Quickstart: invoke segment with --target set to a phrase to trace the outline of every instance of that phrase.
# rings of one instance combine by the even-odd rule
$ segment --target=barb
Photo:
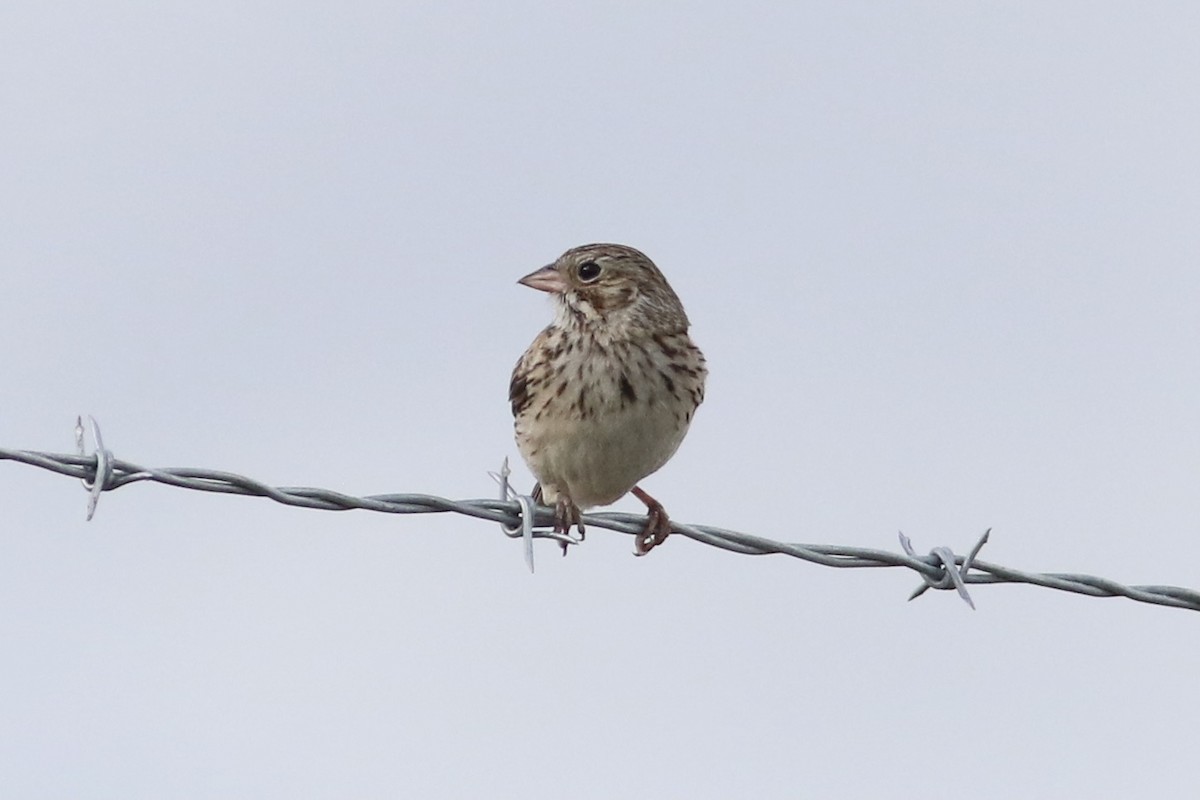
[[[149,481],[197,491],[265,497],[285,505],[326,510],[358,509],[397,514],[456,513],[501,524],[506,535],[524,539],[527,562],[532,570],[532,540],[540,538],[576,543],[574,539],[552,532],[553,508],[533,504],[529,498],[514,494],[507,484],[506,466],[495,477],[505,499],[452,500],[425,494],[394,493],[357,497],[325,489],[306,487],[276,487],[235,473],[197,468],[149,468],[113,457],[104,447],[95,421],[89,419],[96,448],[94,455],[72,455],[0,448],[0,460],[14,461],[82,480],[89,491],[88,519],[93,515],[98,494],[138,482]],[[716,527],[672,522],[672,532],[711,546],[746,555],[785,555],[827,567],[846,568],[900,567],[914,570],[924,582],[913,598],[930,588],[954,589],[972,605],[965,584],[1021,583],[1095,597],[1125,597],[1139,602],[1200,611],[1200,591],[1175,586],[1127,585],[1087,574],[1026,572],[975,558],[987,537],[986,533],[967,557],[957,556],[947,548],[936,548],[928,557],[907,553],[849,546],[789,543]],[[586,525],[635,535],[644,530],[645,516],[610,512],[582,515]],[[77,440],[82,447],[82,422],[77,426]]]
[[[98,424],[94,418],[89,415],[88,426],[94,446],[95,467],[92,479],[84,478],[82,483],[89,493],[86,519],[90,521],[93,517],[97,506],[100,494],[107,489],[112,478],[111,452],[104,448],[103,441]],[[76,425],[74,429],[77,454],[81,457],[85,457],[84,435],[85,431],[81,415],[77,416]]]
[[[957,558],[949,547],[936,547],[929,554],[942,564],[942,575],[936,582],[926,575],[922,575],[923,583],[909,597],[910,601],[920,596],[930,588],[941,589],[955,588],[962,600],[974,611],[975,605],[965,585],[965,577],[983,546],[988,541],[991,531],[990,527],[983,534],[963,561],[961,569],[956,565]],[[899,538],[902,548],[910,557],[917,557],[911,541],[904,533],[900,531]]]
[[[522,537],[524,546],[525,560],[531,574],[535,571],[534,565],[533,542],[533,499],[529,496],[519,494],[511,488],[508,478],[511,473],[507,456],[499,472],[491,472],[487,473],[499,484],[499,499],[503,501],[517,500],[520,510],[520,525],[511,528],[501,521],[500,526],[503,533],[511,538],[518,536]]]

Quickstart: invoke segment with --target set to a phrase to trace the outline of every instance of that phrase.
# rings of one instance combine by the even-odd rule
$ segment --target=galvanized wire
[[[506,471],[494,476],[502,481],[502,495],[511,499],[452,500],[427,494],[395,493],[359,497],[325,489],[306,487],[276,487],[248,477],[224,471],[196,468],[150,468],[112,457],[100,438],[98,427],[91,421],[95,450],[90,456],[83,453],[81,424],[75,428],[80,454],[72,455],[0,448],[0,460],[11,460],[82,480],[89,491],[89,520],[101,492],[114,490],[133,483],[148,481],[199,491],[265,497],[285,505],[324,510],[365,510],[397,514],[456,513],[501,524],[507,535],[531,538],[549,538],[568,546],[579,540],[553,532],[553,508],[532,504],[527,496],[516,497],[507,487]],[[1097,576],[1071,573],[1038,573],[1014,569],[974,558],[987,537],[986,533],[966,558],[940,546],[926,556],[917,556],[901,533],[901,542],[907,553],[839,545],[789,543],[708,525],[672,523],[672,532],[718,548],[745,555],[785,555],[828,567],[845,568],[899,567],[914,570],[924,583],[912,594],[914,598],[929,588],[955,589],[970,604],[964,584],[1023,583],[1094,597],[1124,597],[1140,602],[1200,611],[1200,591],[1165,585],[1126,585]],[[640,515],[611,512],[583,514],[584,526],[634,534],[641,533],[647,519]],[[527,559],[532,567],[531,551],[527,549]]]

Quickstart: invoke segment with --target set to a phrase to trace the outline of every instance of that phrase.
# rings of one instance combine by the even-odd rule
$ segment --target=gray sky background
[[[896,532],[963,552],[990,525],[986,559],[1025,570],[1093,573],[1127,583],[1200,585],[1200,10],[1186,4],[698,3],[7,3],[0,12],[0,319],[0,446],[69,452],[75,414],[94,413],[117,457],[156,466],[202,466],[355,494],[414,491],[466,499],[494,494],[486,472],[516,453],[505,394],[512,364],[552,313],[546,299],[514,282],[570,246],[594,240],[633,244],[654,257],[683,299],[712,370],[706,402],[676,459],[644,484],[675,517],[795,541],[897,549]],[[742,557],[678,538],[639,560],[627,535],[596,531],[566,559],[542,542],[534,577],[495,525],[465,518],[318,512],[146,484],[105,495],[91,524],[77,482],[7,461],[0,465],[0,770],[9,797],[946,797],[1181,796],[1194,792],[1200,619],[1196,613],[1007,585],[975,587],[975,613],[948,592],[904,602],[916,579],[901,570],[833,570],[779,557]]]

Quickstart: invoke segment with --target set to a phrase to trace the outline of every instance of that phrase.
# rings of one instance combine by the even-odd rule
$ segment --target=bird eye
[[[586,282],[591,282],[597,279],[601,272],[601,267],[597,262],[589,260],[579,265],[578,270],[578,275],[580,280]]]

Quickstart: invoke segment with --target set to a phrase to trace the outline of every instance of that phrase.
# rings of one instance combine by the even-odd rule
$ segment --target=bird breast
[[[612,503],[666,463],[678,448],[703,397],[705,370],[703,357],[684,331],[645,337],[632,341],[602,341],[593,337],[570,337],[553,327],[543,332],[522,361],[528,394],[516,416],[517,445],[541,484],[547,503],[564,493],[581,508]],[[536,351],[543,354],[540,359],[529,360]]]

